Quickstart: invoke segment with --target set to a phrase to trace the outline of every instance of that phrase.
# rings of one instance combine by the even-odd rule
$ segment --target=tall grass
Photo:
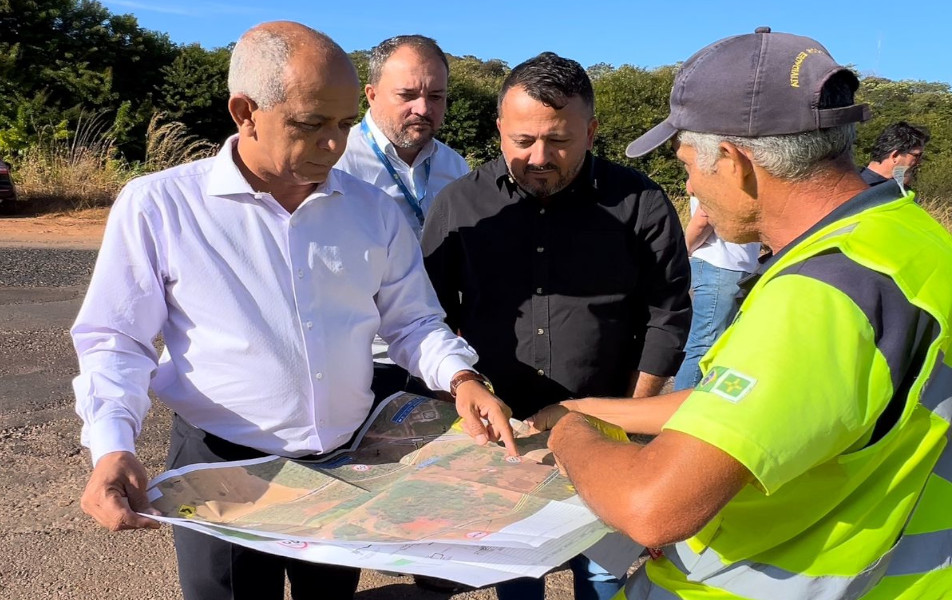
[[[952,200],[948,199],[942,199],[935,197],[924,197],[919,199],[920,205],[936,219],[941,224],[949,231],[952,232]]]
[[[143,166],[144,172],[154,172],[210,156],[217,152],[217,145],[188,134],[187,128],[183,123],[175,121],[163,122],[164,114],[156,112],[152,116],[147,131],[146,157]]]
[[[72,135],[64,137],[54,134],[52,126],[40,131],[38,142],[23,152],[14,172],[20,196],[28,201],[35,212],[52,212],[109,205],[120,187],[128,180],[129,174],[125,164],[115,159],[114,140],[108,133],[109,125],[101,114],[90,117],[81,116]]]
[[[36,213],[69,212],[111,205],[122,186],[134,176],[156,171],[209,156],[217,150],[215,144],[190,136],[182,123],[172,121],[164,122],[164,115],[156,112],[150,121],[146,134],[146,155],[144,161],[130,163],[118,155],[108,122],[102,115],[82,116],[78,121],[74,132],[67,136],[55,135],[52,127],[42,132],[37,143],[22,153],[15,166],[14,175],[20,197],[27,201],[28,211]]]

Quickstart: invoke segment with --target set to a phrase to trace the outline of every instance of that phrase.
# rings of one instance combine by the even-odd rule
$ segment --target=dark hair
[[[514,87],[522,87],[530,97],[558,110],[564,107],[571,98],[579,96],[594,114],[594,93],[589,76],[579,63],[570,59],[563,58],[552,52],[544,52],[514,67],[504,81],[497,99],[497,113],[501,111],[502,102],[508,90]]]
[[[373,48],[370,53],[369,64],[369,85],[375,85],[379,82],[384,64],[397,49],[408,46],[416,50],[419,54],[439,58],[449,72],[449,64],[445,54],[434,39],[421,35],[407,35],[395,36],[385,40]]]
[[[871,151],[871,157],[874,162],[881,162],[887,158],[895,151],[901,154],[906,154],[917,148],[923,148],[931,137],[928,130],[920,126],[913,126],[903,121],[901,121],[886,127],[876,140]]]

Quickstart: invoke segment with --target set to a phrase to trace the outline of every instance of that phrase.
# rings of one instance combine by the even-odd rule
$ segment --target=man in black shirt
[[[448,185],[434,200],[421,238],[426,267],[447,316],[447,323],[466,337],[480,355],[478,369],[492,380],[497,393],[511,406],[515,418],[524,419],[545,406],[572,397],[620,395],[650,396],[658,393],[667,378],[677,371],[690,324],[689,267],[683,233],[675,211],[662,190],[645,175],[590,154],[597,126],[591,82],[579,63],[545,52],[512,69],[499,94],[497,123],[503,156]],[[617,579],[595,581],[575,560],[576,598],[609,598],[620,585]],[[534,580],[535,590],[513,588],[513,582],[496,587],[500,599],[543,597],[542,581]]]

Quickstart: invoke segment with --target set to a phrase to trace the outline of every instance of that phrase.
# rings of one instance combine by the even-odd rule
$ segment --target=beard
[[[544,165],[527,165],[518,170],[514,169],[510,161],[509,165],[509,173],[519,186],[537,198],[546,198],[554,195],[568,187],[577,176],[581,169],[584,162],[584,157],[573,167],[569,169],[561,169],[553,163],[548,163]],[[557,177],[542,179],[532,177],[533,173],[546,172],[550,176],[554,172]]]
[[[405,149],[421,148],[434,138],[436,128],[432,120],[428,118],[416,116],[406,120],[401,123],[383,122],[378,125],[390,141],[397,147]],[[427,127],[422,131],[418,130],[419,125]]]

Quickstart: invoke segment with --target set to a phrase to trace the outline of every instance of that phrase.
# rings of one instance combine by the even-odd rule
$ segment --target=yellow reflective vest
[[[700,362],[705,378],[665,427],[695,435],[725,450],[751,469],[758,481],[746,487],[696,536],[664,549],[664,556],[651,561],[632,578],[623,593],[629,600],[715,599],[782,600],[863,600],[952,598],[952,451],[949,444],[952,415],[952,353],[950,347],[952,316],[952,236],[915,203],[911,193],[827,224],[787,250],[766,270],[742,304],[737,319]],[[927,315],[931,327],[919,346],[921,367],[908,379],[908,392],[899,395],[888,364],[876,346],[878,338],[852,298],[814,278],[787,275],[811,258],[839,254],[866,269],[870,277],[882,275],[894,282],[906,300]],[[893,425],[875,437],[871,433],[887,400],[898,398]],[[800,448],[795,444],[799,429],[822,432]],[[788,454],[776,454],[770,445],[771,435],[787,441]],[[816,382],[791,390],[787,382]]]

